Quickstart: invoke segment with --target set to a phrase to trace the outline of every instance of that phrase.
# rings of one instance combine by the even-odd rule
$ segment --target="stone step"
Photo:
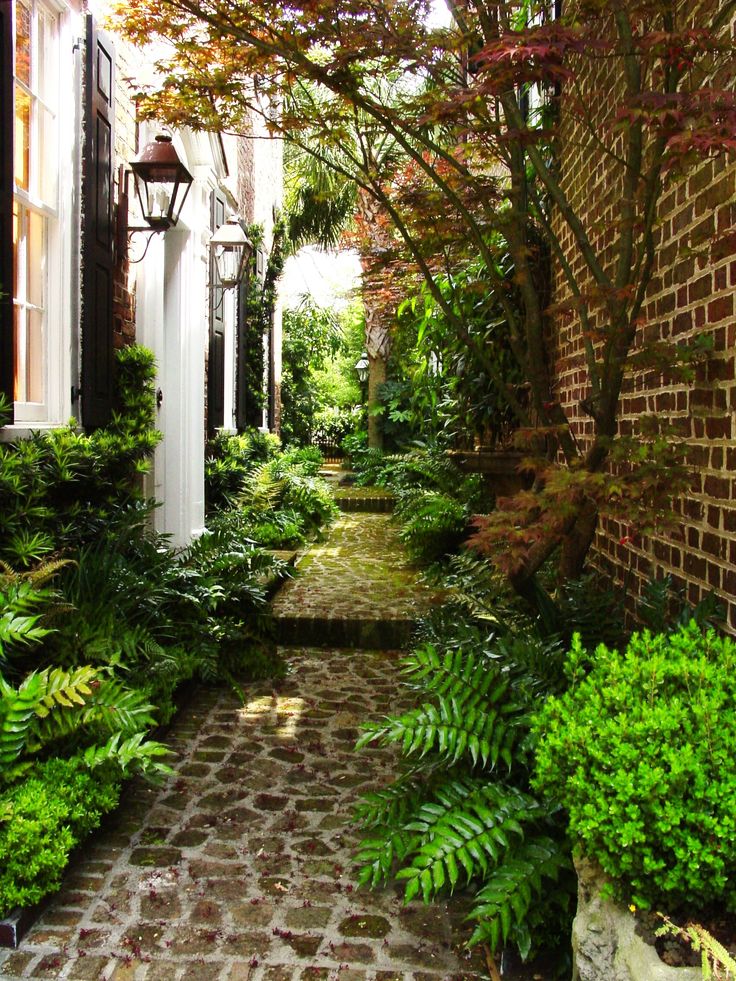
[[[382,513],[389,513],[393,511],[396,499],[392,493],[382,488],[358,488],[349,486],[341,487],[334,491],[334,496],[340,510],[344,512]]]
[[[285,583],[273,600],[272,607],[277,640],[280,645],[385,650],[405,648],[409,645],[416,622],[444,598],[442,594],[419,581],[418,574],[408,563],[395,526],[387,513],[344,513],[329,530],[324,540],[314,544],[297,562],[295,578]]]
[[[404,619],[375,619],[371,618],[287,615],[275,617],[277,643],[282,646],[297,646],[381,650],[400,650],[408,647],[416,624],[416,620]]]

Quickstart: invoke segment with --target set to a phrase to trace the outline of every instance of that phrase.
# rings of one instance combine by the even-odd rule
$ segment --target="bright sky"
[[[319,306],[345,308],[360,285],[360,263],[357,253],[353,251],[327,252],[315,246],[306,246],[287,260],[280,282],[279,292],[285,309],[297,307],[303,295],[309,294]]]
[[[431,7],[431,11],[427,23],[428,26],[433,28],[450,26],[451,20],[451,16],[445,0],[432,0]]]

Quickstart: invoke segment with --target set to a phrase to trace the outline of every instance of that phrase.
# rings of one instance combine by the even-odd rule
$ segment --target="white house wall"
[[[157,448],[146,490],[160,502],[154,518],[157,530],[169,534],[174,545],[184,545],[201,533],[205,526],[204,481],[206,366],[209,341],[209,247],[212,191],[224,193],[233,210],[249,221],[262,221],[270,249],[274,217],[281,205],[282,157],[280,141],[256,139],[248,163],[249,200],[242,199],[244,154],[237,138],[184,131],[172,134],[178,154],[195,178],[177,228],[153,237],[143,258],[148,236],[133,234],[129,247],[130,264],[116,283],[116,302],[132,297],[129,318],[119,327],[116,313],[117,346],[134,339],[153,350],[157,363],[156,387],[163,394],[156,421],[164,439]],[[73,397],[80,379],[80,270],[82,102],[85,24],[87,10],[102,24],[109,9],[109,0],[50,0],[60,11],[59,63],[60,83],[58,146],[60,196],[57,237],[49,252],[48,286],[53,308],[53,337],[49,348],[47,388],[52,406],[47,418],[32,427],[63,424],[80,407]],[[118,169],[127,169],[137,150],[161,131],[153,124],[137,124],[130,80],[143,81],[150,72],[150,59],[114,37],[116,62],[114,120],[116,201],[119,197]],[[224,292],[225,352],[225,429],[235,428],[237,294]],[[30,427],[8,427],[3,437],[16,438]],[[280,375],[280,338],[273,352]],[[133,209],[129,217],[131,225],[143,223]],[[132,185],[129,200],[135,205]],[[279,310],[275,320],[280,330]]]

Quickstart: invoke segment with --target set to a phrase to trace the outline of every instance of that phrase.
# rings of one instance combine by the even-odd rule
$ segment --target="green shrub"
[[[304,473],[311,475],[317,475],[324,464],[324,459],[320,449],[316,446],[307,446],[303,447],[290,447],[284,453],[282,459],[291,464],[299,465],[302,469]]]
[[[161,436],[155,429],[155,362],[151,351],[133,345],[117,353],[116,392],[117,407],[108,426],[90,433],[79,432],[74,424],[49,431],[35,432],[28,438],[0,445],[0,558],[16,567],[27,568],[57,549],[75,547],[94,538],[121,506],[141,498],[140,476],[148,470],[151,455]]]
[[[120,774],[113,766],[100,767],[91,773],[80,758],[50,760],[38,768],[31,778],[12,787],[0,795],[0,916],[5,915],[17,906],[31,905],[58,889],[72,849],[99,825],[102,816],[116,807],[119,799]]]
[[[219,433],[207,443],[205,463],[205,499],[208,513],[233,506],[234,501],[241,492],[247,478],[258,466],[275,458],[279,452],[281,444],[278,435],[251,429],[239,434]]]
[[[87,546],[61,577],[61,593],[70,606],[47,642],[42,655],[55,664],[73,665],[88,663],[124,670],[126,681],[144,693],[156,706],[156,722],[168,721],[175,709],[174,695],[179,684],[195,676],[210,682],[255,676],[251,666],[256,664],[258,677],[264,674],[264,650],[271,651],[271,626],[263,583],[272,574],[283,574],[283,565],[257,547],[249,537],[247,523],[239,512],[221,512],[211,521],[211,528],[182,552],[168,548],[167,539],[130,520],[112,528],[94,545]],[[271,662],[277,674],[279,662],[271,656]]]
[[[594,858],[615,882],[620,898],[646,908],[660,905],[673,912],[683,905],[694,908],[716,901],[736,910],[736,772],[733,765],[736,748],[736,644],[692,623],[673,634],[635,633],[623,654],[601,645],[595,652],[590,673],[583,676],[590,657],[576,637],[567,665],[573,684],[567,694],[549,700],[538,716],[535,729],[539,737],[536,788],[558,798],[569,812],[570,834],[588,856]]]

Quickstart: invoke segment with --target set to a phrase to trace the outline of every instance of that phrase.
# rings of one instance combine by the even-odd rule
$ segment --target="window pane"
[[[37,73],[36,90],[39,96],[54,108],[58,103],[58,86],[55,81],[57,76],[57,65],[56,61],[57,49],[55,38],[55,21],[48,12],[39,7],[38,11],[37,34],[37,63],[35,67]]]
[[[16,77],[24,82],[30,87],[31,83],[31,36],[32,15],[30,3],[25,0],[17,0],[16,7],[16,51],[15,56],[16,60],[15,73]]]
[[[25,402],[44,402],[44,356],[43,315],[40,311],[30,310],[28,314],[27,326],[26,369],[26,393]]]
[[[30,96],[16,84],[15,91],[15,140],[14,175],[17,186],[29,191],[30,167],[30,133],[31,111]]]
[[[46,264],[45,259],[46,253],[45,232],[46,220],[40,215],[30,212],[28,216],[27,263],[28,268],[27,291],[27,302],[39,307],[44,307],[44,291],[43,287],[46,273]]]
[[[14,400],[20,402],[31,402],[42,403],[44,399],[44,353],[43,314],[39,311],[26,309],[17,305],[14,309],[15,349],[15,383]]]
[[[25,401],[25,309],[19,306],[15,306],[13,311],[14,317],[14,397],[15,401]]]

